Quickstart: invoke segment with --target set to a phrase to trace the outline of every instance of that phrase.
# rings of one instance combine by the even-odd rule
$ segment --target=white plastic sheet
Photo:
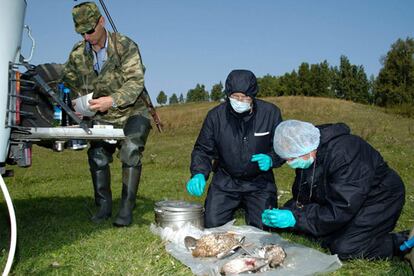
[[[161,228],[151,224],[151,231],[156,234],[161,236],[164,240],[169,241],[166,245],[166,250],[174,257],[190,268],[195,275],[220,275],[220,270],[222,266],[230,260],[246,252],[241,248],[233,255],[220,260],[216,258],[194,258],[184,245],[184,237],[188,235],[198,238],[203,235],[215,232],[232,231],[247,237],[244,243],[249,250],[255,248],[268,244],[277,244],[283,247],[287,256],[282,266],[270,271],[254,274],[259,275],[290,275],[294,276],[307,275],[312,275],[316,273],[322,273],[331,272],[341,267],[341,263],[339,259],[336,255],[328,255],[310,248],[284,240],[278,234],[266,232],[251,226],[233,226],[234,221],[220,227],[207,229],[202,231],[188,224],[175,232],[170,228]]]

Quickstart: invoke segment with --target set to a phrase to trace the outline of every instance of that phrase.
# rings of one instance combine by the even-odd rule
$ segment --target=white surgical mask
[[[243,113],[250,110],[251,108],[251,103],[243,102],[237,100],[230,97],[230,99],[229,97],[230,103],[234,111],[238,113]]]

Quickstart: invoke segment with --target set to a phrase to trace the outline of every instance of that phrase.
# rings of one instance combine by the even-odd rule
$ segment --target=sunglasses
[[[86,34],[90,35],[94,33],[96,28],[97,27],[99,23],[99,18],[97,22],[94,27],[95,28],[93,28],[90,30],[86,32],[80,34],[83,36]]]

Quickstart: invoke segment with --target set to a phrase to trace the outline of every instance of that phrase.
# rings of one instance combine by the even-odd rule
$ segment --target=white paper
[[[89,102],[92,98],[93,93],[89,93],[89,94],[79,97],[74,100],[75,105],[74,107],[75,111],[79,113],[84,116],[91,117],[95,115],[96,111],[92,111],[89,107],[90,107]]]

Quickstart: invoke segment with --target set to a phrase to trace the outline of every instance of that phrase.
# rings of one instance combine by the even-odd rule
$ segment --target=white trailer
[[[18,63],[19,62],[21,46],[22,36],[24,25],[24,18],[27,4],[25,0],[2,0],[2,7],[0,10],[0,41],[1,45],[0,60],[0,141],[0,172],[4,173],[4,168],[10,145],[10,134],[11,130],[10,126],[16,123],[15,121],[17,113],[9,109],[14,106],[17,99],[15,96],[17,91],[13,91],[12,87],[15,87],[15,78],[13,64]]]
[[[21,77],[20,69],[26,69],[30,72],[35,73],[35,70],[31,70],[32,66],[21,56],[21,47],[25,16],[27,5],[26,0],[1,0],[0,17],[0,59],[0,186],[3,193],[9,210],[11,230],[10,249],[6,265],[2,275],[7,275],[11,268],[15,252],[17,232],[16,221],[12,201],[2,177],[6,173],[6,164],[16,164],[23,167],[31,166],[31,145],[47,141],[61,145],[66,141],[73,139],[81,139],[85,140],[102,139],[114,141],[124,139],[125,137],[122,129],[103,128],[90,129],[76,117],[73,118],[83,127],[43,127],[33,125],[29,127],[21,124],[22,115],[31,115],[21,110],[22,100],[29,100],[31,98],[20,94],[24,82],[34,84],[33,80],[28,81]],[[44,93],[49,100],[57,102],[69,113],[73,113],[56,95],[53,90],[38,74],[34,74],[32,78],[42,87]],[[33,52],[34,39],[33,43],[31,56]]]

